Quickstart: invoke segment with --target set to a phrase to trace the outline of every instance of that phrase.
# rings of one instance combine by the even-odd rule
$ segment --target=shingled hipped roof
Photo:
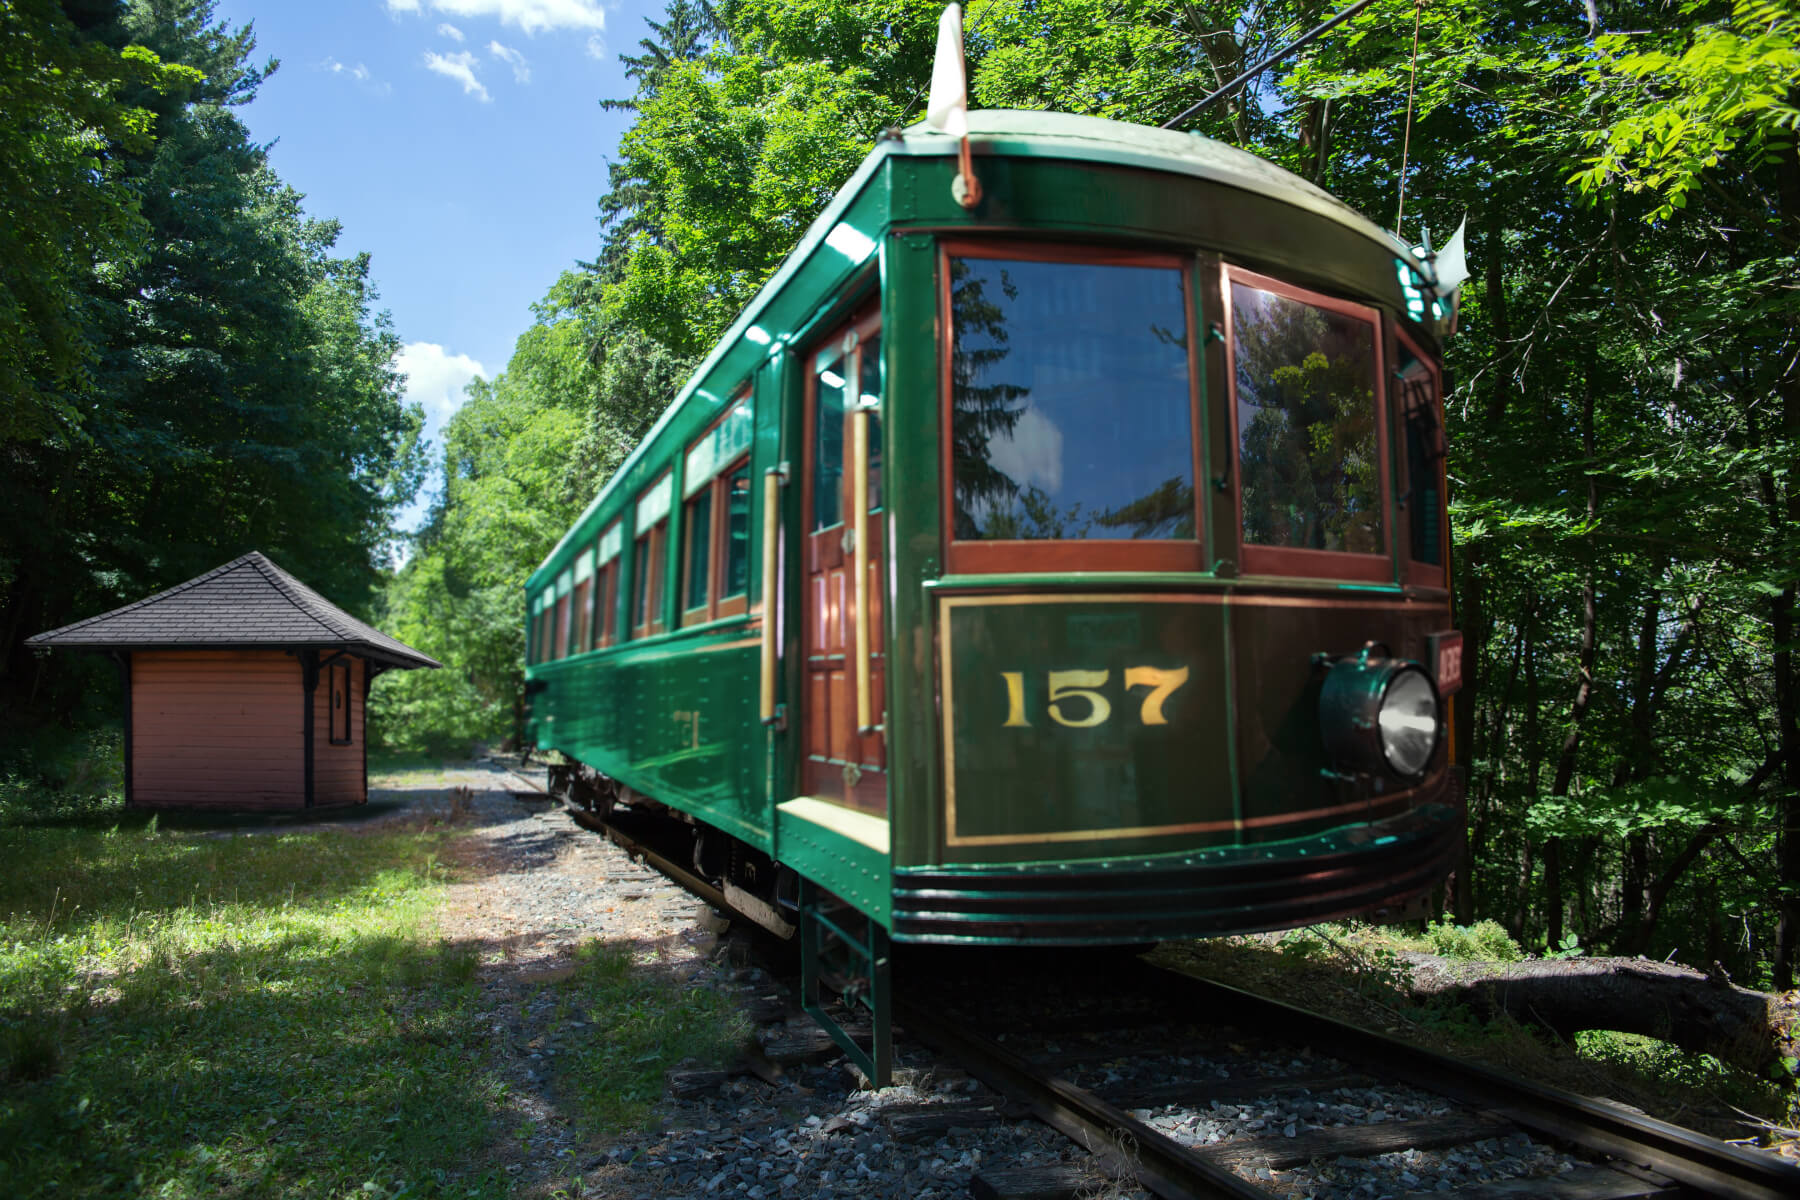
[[[248,647],[346,649],[399,668],[440,667],[438,662],[350,616],[258,552],[251,552],[189,581],[120,608],[28,638],[27,646],[99,649],[242,648]]]

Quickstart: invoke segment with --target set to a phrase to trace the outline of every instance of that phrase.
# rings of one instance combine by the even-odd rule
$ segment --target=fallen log
[[[1606,1030],[1650,1036],[1689,1050],[1712,1054],[1725,1062],[1761,1075],[1781,1060],[1800,1056],[1800,992],[1773,994],[1737,987],[1718,969],[1710,973],[1683,966],[1636,958],[1544,960],[1504,963],[1455,960],[1417,952],[1400,955],[1411,969],[1411,990],[1416,999],[1462,1003],[1487,1020],[1503,1013],[1522,1023],[1548,1029],[1565,1039],[1582,1030]]]

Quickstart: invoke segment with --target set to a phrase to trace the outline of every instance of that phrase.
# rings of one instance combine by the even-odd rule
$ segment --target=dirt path
[[[551,1084],[557,1043],[567,1031],[554,1025],[557,998],[546,986],[570,977],[578,948],[591,941],[628,945],[646,963],[666,972],[691,973],[704,967],[718,944],[708,907],[628,856],[611,842],[577,826],[561,807],[531,788],[544,786],[542,769],[519,774],[496,763],[477,762],[440,768],[397,771],[371,776],[370,829],[390,821],[416,824],[421,820],[464,831],[442,853],[453,879],[438,917],[438,935],[448,943],[476,948],[483,1017],[491,1026],[490,1058],[507,1086],[504,1116],[493,1153],[525,1194],[547,1194],[595,1159],[595,1148],[581,1143]],[[466,805],[458,810],[458,788],[467,788]]]

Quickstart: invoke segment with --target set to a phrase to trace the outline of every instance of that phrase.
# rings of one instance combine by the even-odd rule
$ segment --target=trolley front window
[[[1390,578],[1384,522],[1385,435],[1381,424],[1379,322],[1374,310],[1303,291],[1248,272],[1230,270],[1227,289],[1239,494],[1245,567],[1252,572],[1324,574],[1359,578]]]
[[[995,247],[949,244],[942,264],[951,341],[945,362],[952,486],[950,499],[953,570],[1056,566],[1053,547],[1034,550],[1018,543],[1081,542],[1081,560],[1088,565],[1188,569],[1199,566],[1195,487],[1195,386],[1190,272],[1185,261],[1171,256],[1051,247]]]

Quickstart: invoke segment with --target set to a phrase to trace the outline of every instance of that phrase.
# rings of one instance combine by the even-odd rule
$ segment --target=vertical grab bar
[[[855,582],[855,677],[858,735],[874,733],[871,690],[870,645],[868,526],[869,423],[872,405],[859,402],[853,411],[852,426],[852,497],[853,545],[857,575]]]
[[[763,620],[761,638],[761,676],[760,707],[761,722],[766,726],[778,724],[780,718],[777,705],[777,631],[779,588],[778,569],[780,524],[779,519],[780,498],[784,472],[782,466],[765,470],[764,481],[763,562],[762,583]]]

